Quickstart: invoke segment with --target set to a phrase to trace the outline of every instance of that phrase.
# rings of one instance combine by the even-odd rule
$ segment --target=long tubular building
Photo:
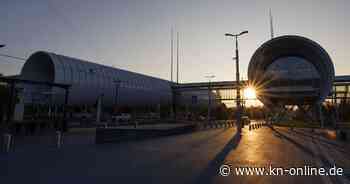
[[[20,77],[28,80],[67,84],[71,85],[69,100],[69,105],[92,105],[96,103],[97,99],[101,96],[104,105],[113,106],[117,100],[118,105],[138,106],[139,105],[151,105],[170,104],[172,97],[170,81],[165,80],[140,74],[107,66],[102,65],[78,59],[60,55],[54,53],[42,51],[39,51],[32,54],[25,63],[21,72]],[[61,94],[62,92],[54,88],[38,88],[34,86],[26,86],[25,91],[35,91],[36,94],[43,94],[47,93],[54,94]],[[54,103],[63,103],[61,98],[56,98]],[[30,96],[25,100],[30,100]],[[118,82],[120,82],[118,87]]]

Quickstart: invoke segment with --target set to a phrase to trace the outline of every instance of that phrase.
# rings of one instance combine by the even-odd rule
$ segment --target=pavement
[[[145,124],[137,125],[137,128],[135,128],[135,125],[131,125],[119,126],[113,128],[122,129],[131,129],[150,130],[166,130],[181,127],[187,126],[190,124],[172,124],[168,123],[170,124]]]
[[[210,129],[196,132],[190,134],[186,134],[134,142],[127,142],[115,144],[94,145],[93,131],[87,131],[81,134],[67,135],[63,148],[57,149],[54,145],[54,137],[40,137],[25,141],[18,141],[14,150],[8,154],[0,153],[0,180],[2,184],[31,183],[65,184],[72,183],[177,183],[292,183],[349,183],[350,174],[348,170],[350,166],[350,146],[346,143],[329,140],[303,129],[274,128],[264,127],[250,131],[245,127],[240,135],[235,128]],[[335,165],[344,169],[348,176],[271,176],[261,176],[253,175],[238,176],[233,172],[239,167],[267,167],[271,166],[287,168],[309,166],[328,168]],[[229,165],[231,173],[227,176],[222,176],[219,172],[223,165]]]

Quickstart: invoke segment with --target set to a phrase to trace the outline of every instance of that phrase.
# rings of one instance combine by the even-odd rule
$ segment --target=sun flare
[[[244,89],[244,98],[249,99],[256,99],[256,90],[252,87],[250,86]]]

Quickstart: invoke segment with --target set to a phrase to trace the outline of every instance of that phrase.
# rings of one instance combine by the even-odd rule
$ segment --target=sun
[[[254,88],[250,86],[248,86],[248,87],[244,89],[243,94],[244,92],[244,98],[249,99],[256,99],[256,92],[255,88]]]

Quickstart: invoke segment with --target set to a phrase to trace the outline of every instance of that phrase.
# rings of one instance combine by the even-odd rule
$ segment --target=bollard
[[[346,141],[347,139],[347,135],[345,131],[339,131],[339,139],[343,141]]]
[[[57,141],[56,145],[58,149],[60,149],[62,144],[62,135],[61,131],[56,131],[56,135]]]
[[[12,139],[12,135],[8,133],[7,133],[3,135],[4,137],[4,144],[5,152],[9,153],[8,152],[10,151],[11,147]]]

